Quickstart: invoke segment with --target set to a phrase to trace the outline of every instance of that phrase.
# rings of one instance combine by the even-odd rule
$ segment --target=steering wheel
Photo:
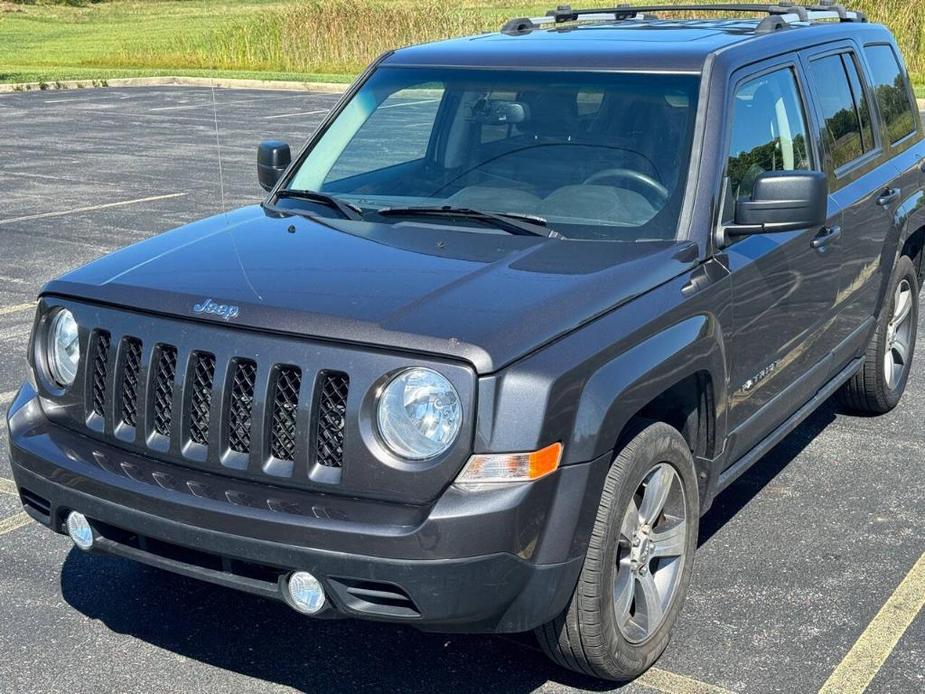
[[[623,168],[609,168],[597,172],[593,174],[584,181],[582,185],[591,185],[603,180],[614,179],[620,179],[638,183],[643,185],[653,194],[654,200],[659,206],[663,206],[668,200],[670,193],[665,186],[652,177],[641,172],[635,170]]]

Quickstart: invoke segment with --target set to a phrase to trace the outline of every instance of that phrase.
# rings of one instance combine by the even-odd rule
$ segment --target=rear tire
[[[866,351],[863,366],[840,390],[840,402],[849,409],[862,414],[883,414],[895,408],[903,395],[909,377],[916,342],[919,312],[919,291],[918,274],[910,258],[903,256],[897,261],[880,319]]]
[[[560,616],[534,631],[544,652],[560,666],[584,674],[608,680],[628,681],[645,672],[664,651],[684,601],[692,569],[699,528],[699,500],[694,463],[688,445],[678,431],[664,423],[654,423],[644,428],[618,453],[607,476],[583,568],[570,603]]]

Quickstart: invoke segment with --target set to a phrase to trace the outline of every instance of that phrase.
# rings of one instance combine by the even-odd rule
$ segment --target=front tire
[[[867,348],[863,365],[856,375],[844,385],[840,393],[841,401],[850,410],[864,414],[884,414],[895,408],[903,395],[909,376],[916,342],[919,311],[919,291],[918,274],[910,258],[903,256],[897,262],[880,320]]]
[[[666,424],[654,423],[641,430],[617,455],[606,478],[602,496],[581,574],[571,601],[560,616],[535,631],[544,652],[560,666],[588,675],[616,681],[632,680],[650,667],[666,648],[673,627],[680,612],[690,579],[699,528],[699,497],[692,454],[680,433]]]

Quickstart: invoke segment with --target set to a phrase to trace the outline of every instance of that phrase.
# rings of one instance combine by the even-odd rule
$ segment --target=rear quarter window
[[[890,143],[895,144],[916,131],[917,127],[912,103],[905,74],[892,47],[888,45],[873,45],[865,47],[865,52],[870,69],[874,93]]]

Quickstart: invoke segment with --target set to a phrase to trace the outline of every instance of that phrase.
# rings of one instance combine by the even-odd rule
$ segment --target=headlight
[[[421,368],[411,368],[400,373],[391,380],[379,397],[377,417],[379,431],[388,448],[398,456],[412,460],[426,460],[437,456],[446,451],[455,441],[461,426],[461,406],[457,391],[446,378],[433,370]]]
[[[53,316],[46,338],[46,353],[49,372],[54,381],[61,387],[68,387],[74,382],[80,358],[78,326],[71,312],[65,309],[59,309]]]

